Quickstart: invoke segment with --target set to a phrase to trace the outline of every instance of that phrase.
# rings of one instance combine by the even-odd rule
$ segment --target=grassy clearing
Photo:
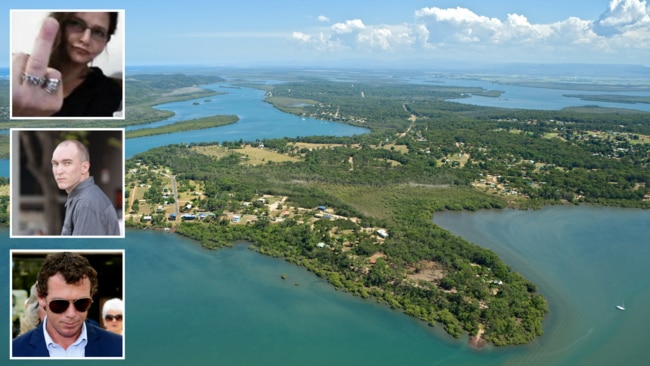
[[[640,139],[636,140],[631,139],[629,140],[630,144],[650,144],[650,136],[644,135],[638,135]]]
[[[293,146],[298,149],[302,149],[303,148],[311,150],[326,149],[344,146],[341,144],[333,144],[315,143],[293,142],[288,145]],[[376,145],[371,145],[372,148],[377,149],[383,149],[387,150],[396,151],[406,154],[409,152],[407,145],[387,144],[382,146]]]
[[[248,163],[255,165],[263,164],[269,161],[278,162],[296,162],[301,159],[294,157],[290,157],[286,155],[271,151],[267,149],[262,149],[248,145],[246,145],[241,152],[249,158]]]
[[[545,133],[543,136],[543,138],[550,139],[557,138],[561,138],[559,139],[566,140],[562,137],[561,137],[559,133],[555,133],[555,132],[553,133]]]
[[[244,155],[247,157],[246,164],[259,165],[269,162],[296,162],[300,160],[299,158],[292,157],[265,149],[249,145],[245,145],[242,149],[231,149],[220,146],[197,146],[193,147],[194,151],[206,155],[216,158],[222,158],[232,153],[236,153]]]
[[[148,189],[147,185],[142,186],[138,185],[132,194],[135,200],[140,200],[144,199],[144,194]]]
[[[314,100],[306,99],[302,99],[283,97],[267,97],[265,100],[280,109],[288,109],[293,110],[302,111],[302,107],[306,105],[317,105],[320,103]]]
[[[386,145],[378,147],[376,146],[372,146],[375,148],[382,148],[387,150],[396,151],[406,154],[408,154],[409,151],[407,146],[406,145],[386,144]]]
[[[393,220],[399,213],[397,209],[399,202],[409,201],[416,197],[427,206],[431,208],[438,206],[443,209],[445,205],[458,201],[456,193],[460,195],[475,194],[479,194],[467,189],[457,188],[426,187],[403,185],[377,188],[373,187],[321,185],[321,188],[354,207],[366,215],[386,220]]]
[[[387,197],[393,193],[391,188],[390,192],[384,188],[363,187],[355,186],[330,186],[324,187],[324,190],[332,194],[344,202],[349,204],[368,216],[376,217],[380,219],[391,220],[394,214],[390,203]]]
[[[330,144],[312,143],[296,142],[294,143],[289,143],[290,146],[294,146],[297,149],[306,149],[311,150],[324,149],[328,149],[336,147],[340,147],[344,145],[340,144]]]
[[[180,185],[177,186],[178,192],[178,198],[179,206],[184,205],[194,200],[194,199],[201,198],[204,187],[202,183],[198,181],[190,180],[187,185],[193,187],[193,190],[186,189],[186,186]]]
[[[445,158],[451,162],[458,162],[460,167],[463,167],[469,161],[470,157],[468,154],[460,153],[453,153]],[[440,160],[440,164],[445,164],[445,160],[444,158]]]

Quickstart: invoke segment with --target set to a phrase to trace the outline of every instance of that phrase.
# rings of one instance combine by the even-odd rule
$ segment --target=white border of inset
[[[126,133],[125,128],[48,128],[44,129],[30,128],[11,128],[9,135],[10,142],[9,145],[10,156],[9,167],[9,176],[10,182],[9,186],[10,192],[10,223],[9,232],[10,238],[28,238],[32,239],[43,238],[58,238],[65,239],[78,238],[97,239],[110,238],[112,239],[125,238],[125,161],[126,160],[125,153]],[[20,207],[19,202],[20,185],[15,184],[16,180],[20,178],[19,164],[14,164],[14,161],[20,157],[15,154],[14,148],[19,152],[19,146],[14,146],[14,143],[19,143],[18,138],[18,133],[22,131],[76,131],[121,132],[122,136],[122,155],[121,168],[122,180],[121,184],[122,190],[122,218],[120,222],[120,235],[110,236],[72,236],[50,235],[43,236],[31,235],[14,235],[14,218],[19,216]]]
[[[87,254],[120,254],[122,257],[122,300],[125,306],[124,317],[124,322],[122,336],[122,357],[86,357],[82,358],[42,357],[13,357],[13,346],[12,321],[9,322],[9,337],[10,341],[9,348],[9,355],[10,360],[83,360],[89,359],[92,360],[124,360],[126,355],[125,343],[126,327],[126,317],[127,313],[126,308],[127,304],[126,297],[125,279],[126,257],[124,249],[24,249],[10,249],[8,269],[9,267],[9,298],[11,300],[13,279],[13,261],[14,253],[25,254],[43,254],[44,256],[51,253],[64,252],[74,252],[82,255]],[[8,306],[9,314],[9,319],[11,319],[11,306]]]
[[[24,25],[27,29],[20,31],[22,37],[29,37],[25,33],[33,35],[30,39],[35,39],[40,25],[47,14],[51,12],[118,12],[118,19],[116,31],[112,37],[106,48],[96,59],[104,57],[108,53],[109,55],[116,54],[121,55],[122,95],[122,105],[121,110],[112,117],[14,117],[10,93],[10,97],[9,114],[10,120],[124,120],[126,112],[125,94],[126,86],[125,60],[126,46],[126,13],[125,9],[10,9],[10,54],[17,52],[31,53],[31,49],[22,49],[15,45],[14,42],[18,36],[14,34],[14,14],[23,13],[35,13],[35,16],[42,12],[43,17],[35,18],[35,23],[31,23]],[[10,92],[13,90],[13,79],[12,75],[13,69],[12,61],[10,58],[9,63],[9,80]],[[100,62],[97,64],[100,68],[104,63]],[[118,41],[112,44],[114,40]]]

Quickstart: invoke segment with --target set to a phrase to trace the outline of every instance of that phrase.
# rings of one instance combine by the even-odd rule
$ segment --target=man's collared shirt
[[[66,211],[61,235],[120,235],[120,229],[118,219],[115,208],[112,203],[104,193],[94,182],[93,177],[89,177],[76,186],[69,195],[65,205]]]
[[[50,357],[80,358],[85,357],[85,348],[88,341],[86,325],[84,321],[82,325],[82,330],[80,336],[66,349],[54,342],[48,332],[46,327],[47,321],[47,316],[42,324],[45,341]]]

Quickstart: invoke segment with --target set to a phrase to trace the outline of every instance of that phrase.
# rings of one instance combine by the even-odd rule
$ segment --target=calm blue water
[[[453,99],[453,101],[466,104],[494,107],[517,109],[557,110],[568,107],[574,107],[590,105],[612,108],[632,109],[650,112],[650,104],[636,103],[638,104],[585,101],[578,98],[568,97],[563,95],[580,94],[594,95],[611,94],[650,97],[650,92],[635,92],[631,93],[623,92],[616,93],[610,92],[603,92],[581,91],[537,88],[500,84],[487,81],[473,80],[441,79],[431,79],[436,82],[442,82],[443,85],[452,86],[481,87],[487,90],[499,90],[505,92],[497,98],[472,95],[470,98]],[[411,82],[424,83],[422,78]],[[428,84],[435,85],[429,80]]]
[[[537,211],[490,211],[436,214],[434,221],[456,233],[494,250],[510,265],[535,282],[548,299],[551,311],[545,323],[545,335],[529,345],[503,349],[470,350],[464,340],[456,341],[441,333],[439,327],[432,328],[379,304],[337,292],[324,281],[297,266],[250,251],[243,245],[217,251],[204,250],[196,243],[176,235],[147,231],[128,231],[126,239],[97,241],[38,239],[14,239],[7,243],[8,230],[0,229],[0,240],[6,248],[125,248],[127,321],[125,325],[127,365],[173,365],[184,364],[211,365],[217,362],[226,365],[398,365],[406,362],[410,365],[650,365],[650,354],[645,351],[650,318],[646,311],[650,298],[650,241],[650,211],[584,207],[550,207]],[[0,341],[0,359],[6,359],[8,344]],[[0,262],[8,263],[8,249],[0,252]],[[613,307],[625,300],[626,312],[620,312]],[[0,278],[8,278],[8,266],[1,266]],[[5,280],[0,282],[0,293],[8,291]],[[0,327],[8,327],[6,317],[0,317]],[[0,302],[0,312],[7,311],[5,302]],[[280,277],[284,272],[289,277],[283,281]]]
[[[177,143],[237,141],[241,139],[245,141],[253,141],[257,139],[325,135],[332,136],[350,136],[369,132],[369,130],[344,124],[300,117],[281,112],[268,103],[263,102],[264,92],[260,90],[248,88],[232,88],[225,84],[213,84],[205,87],[209,89],[228,93],[228,94],[160,105],[155,108],[176,112],[175,116],[163,121],[141,126],[132,127],[132,129],[154,127],[173,123],[178,121],[199,118],[212,115],[236,115],[240,118],[237,123],[215,128],[132,139],[127,140],[125,156],[129,157],[154,147]],[[200,105],[192,105],[198,101]]]

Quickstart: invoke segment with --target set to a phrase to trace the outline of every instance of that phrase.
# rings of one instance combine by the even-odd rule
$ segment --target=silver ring
[[[39,86],[40,86],[47,81],[43,78],[42,78],[32,75],[25,73],[23,73],[21,78],[22,82],[30,84],[30,85]]]
[[[52,79],[46,78],[43,83],[42,85],[45,91],[50,94],[55,94],[60,84],[61,80],[59,79]]]

